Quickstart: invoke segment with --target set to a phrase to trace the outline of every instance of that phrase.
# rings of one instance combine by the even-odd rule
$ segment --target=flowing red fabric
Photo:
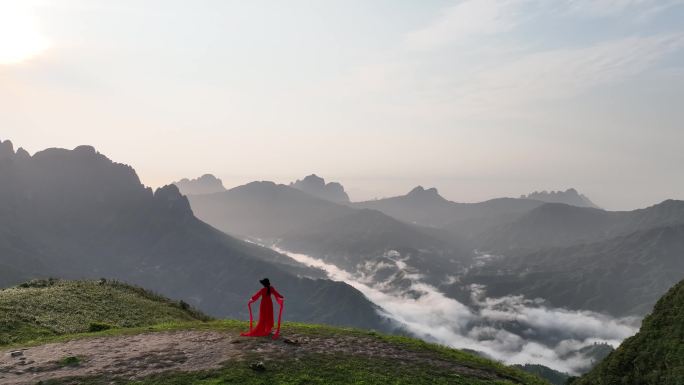
[[[274,326],[273,307],[272,300],[267,288],[263,288],[253,295],[248,303],[248,307],[250,315],[250,328],[249,332],[241,333],[242,336],[266,336],[270,334]],[[270,293],[276,297],[276,300],[280,306],[278,321],[278,327],[273,337],[274,339],[278,338],[280,329],[282,313],[284,305],[284,298],[274,287],[270,287]],[[253,328],[253,319],[251,307],[252,303],[257,301],[261,296],[261,300],[259,308],[259,318],[256,327]]]
[[[276,297],[276,301],[278,302],[279,306],[279,312],[277,329],[274,335],[273,334],[273,339],[277,339],[279,336],[281,325],[282,314],[284,306],[284,300],[285,299]]]

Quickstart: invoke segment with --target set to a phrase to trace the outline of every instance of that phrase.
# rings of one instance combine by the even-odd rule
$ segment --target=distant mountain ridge
[[[447,200],[440,195],[436,188],[430,188],[426,189],[422,186],[418,186],[409,191],[406,195],[361,202],[353,202],[353,207],[372,209],[377,210],[402,221],[428,226],[438,226],[450,221],[449,215],[454,203]]]
[[[611,212],[599,209],[525,199],[503,198],[477,203],[455,203],[443,198],[435,188],[416,187],[404,196],[351,204],[350,207],[319,199],[291,187],[270,182],[253,182],[221,193],[190,197],[193,209],[203,219],[227,232],[264,240],[286,250],[315,256],[348,270],[384,279],[397,272],[394,260],[384,255],[389,252],[409,257],[407,266],[424,275],[424,279],[463,301],[460,294],[471,284],[486,284],[488,296],[500,297],[512,294],[523,294],[530,298],[543,297],[556,306],[607,312],[616,315],[644,315],[666,288],[680,277],[684,267],[678,263],[682,249],[677,242],[678,223],[684,223],[684,202],[667,201],[649,208],[627,212]],[[471,250],[476,248],[481,252],[506,255],[504,259],[494,258],[483,266],[468,268],[459,289],[441,284],[462,271],[473,259]],[[622,267],[643,264],[643,269]],[[605,272],[615,270],[614,279]]]
[[[526,254],[506,256],[480,269],[474,269],[464,281],[485,284],[489,295],[495,296],[522,294],[530,298],[543,297],[556,306],[605,312],[618,316],[646,314],[658,298],[672,285],[680,280],[684,274],[684,223],[676,225],[669,225],[642,230],[593,243],[572,245],[568,247],[543,249]]]
[[[355,207],[375,209],[401,220],[426,226],[447,228],[458,234],[466,236],[473,236],[493,226],[509,222],[532,209],[549,202],[557,202],[582,207],[597,207],[583,195],[579,194],[575,189],[569,189],[563,192],[537,192],[517,198],[498,198],[476,203],[461,203],[450,201],[441,196],[436,188],[426,188],[418,186],[405,195],[362,202],[356,202],[351,205]]]
[[[426,188],[418,186],[405,195],[362,202],[356,202],[352,204],[353,207],[374,209],[400,220],[425,226],[449,229],[459,235],[470,236],[491,226],[509,221],[544,203],[536,200],[509,198],[499,198],[477,203],[459,203],[450,201],[441,196],[436,188]]]
[[[520,196],[521,199],[527,199],[536,200],[549,203],[562,203],[580,207],[601,208],[593,203],[590,199],[573,188],[570,188],[564,191],[538,191],[525,195]]]
[[[428,189],[418,186],[407,195],[351,204],[355,207],[375,209],[400,220],[444,230],[471,243],[480,253],[503,257],[490,258],[481,266],[472,266],[459,282],[441,288],[466,303],[469,284],[481,284],[486,286],[487,295],[495,297],[522,294],[529,298],[545,298],[555,306],[606,312],[616,315],[642,315],[648,312],[658,297],[684,274],[684,263],[681,257],[684,253],[682,226],[684,222],[684,201],[668,200],[648,208],[620,212],[521,198],[503,198],[468,204],[452,202],[440,196],[435,188]],[[579,195],[571,190],[570,194]]]
[[[351,209],[349,207],[319,198],[292,187],[268,181],[255,181],[223,192],[189,197],[193,209],[197,216],[223,231],[241,236],[267,239],[280,237],[286,233],[311,226],[318,222],[341,215]]]
[[[176,182],[172,183],[177,186],[182,194],[186,195],[205,194],[226,191],[226,189],[223,185],[222,181],[211,174],[205,174],[195,179],[184,178]]]
[[[270,244],[289,251],[309,254],[353,271],[366,262],[378,262],[389,252],[399,252],[410,256],[407,264],[415,268],[420,265],[428,271],[432,270],[443,279],[448,269],[435,269],[437,265],[454,269],[472,256],[472,252],[461,244],[459,240],[435,229],[430,229],[400,221],[376,210],[359,209],[321,199],[289,186],[260,180],[219,193],[189,196],[193,211],[202,219],[228,233],[258,240],[265,244]],[[425,261],[433,261],[431,268]]]
[[[472,240],[481,252],[506,256],[494,260],[485,266],[472,270],[465,281],[485,284],[489,295],[523,294],[529,297],[543,297],[556,306],[607,312],[616,315],[644,315],[649,311],[659,296],[684,276],[684,201],[668,200],[650,207],[631,211],[615,212],[556,203],[548,203],[531,210],[514,221],[492,227]]]
[[[572,206],[558,203],[550,203],[539,206],[520,216],[514,221],[494,227],[477,238],[478,245],[485,250],[503,253],[531,251],[551,247],[563,247],[577,244],[590,243],[642,230],[684,223],[684,201],[668,200],[643,209],[629,211],[607,211],[599,209]]]
[[[340,203],[348,203],[350,200],[342,185],[337,182],[330,182],[326,184],[324,179],[314,174],[306,176],[304,179],[291,182],[289,186],[305,192],[319,198],[330,201]]]

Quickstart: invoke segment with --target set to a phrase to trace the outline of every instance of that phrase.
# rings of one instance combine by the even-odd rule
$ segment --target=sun
[[[32,14],[31,9],[24,3],[20,1],[16,1],[0,0],[0,65],[7,65],[20,63],[37,55],[45,51],[49,46],[48,40],[41,34],[36,17]]]

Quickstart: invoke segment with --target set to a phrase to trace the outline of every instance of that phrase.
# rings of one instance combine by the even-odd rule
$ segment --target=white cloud
[[[592,17],[604,17],[619,16],[628,11],[634,11],[639,13],[639,19],[643,20],[676,5],[684,4],[683,0],[567,0],[565,7],[568,13],[575,16]]]
[[[472,37],[485,36],[505,32],[510,30],[520,23],[522,14],[519,5],[529,1],[525,0],[467,0],[444,10],[440,17],[431,24],[422,29],[409,33],[406,38],[406,42],[410,48],[421,49],[435,48],[450,43],[461,43]]]
[[[542,18],[546,19],[561,16],[568,16],[578,18],[598,18],[619,17],[629,21],[643,22],[664,11],[675,6],[684,4],[684,0],[563,0],[551,2],[540,0],[465,0],[446,8],[429,24],[422,28],[408,33],[404,41],[410,49],[437,49],[447,45],[465,46],[470,43],[480,42],[479,38],[504,34],[510,32],[521,25]]]
[[[519,106],[526,103],[570,97],[597,86],[618,82],[643,72],[674,51],[681,49],[684,44],[684,34],[641,38],[637,37],[620,39],[586,47],[553,50],[528,54],[508,63],[483,71],[459,87],[459,98],[453,99],[455,103],[469,106],[465,111],[490,111],[509,106]]]
[[[634,13],[634,20],[643,21],[671,7],[684,4],[684,0],[564,0],[549,2],[542,0],[465,0],[444,9],[432,23],[407,35],[406,40],[410,48],[435,48],[452,43],[464,43],[469,39],[508,32],[520,25],[537,17],[549,18],[559,15],[566,15],[582,18],[624,17],[626,12]]]
[[[674,52],[682,49],[684,45],[684,33],[662,36],[621,38],[592,45],[569,48],[560,48],[522,54],[507,55],[494,63],[489,63],[483,68],[462,67],[439,69],[423,74],[419,82],[416,74],[426,72],[425,66],[419,63],[392,63],[367,66],[343,82],[343,87],[336,88],[351,98],[368,97],[367,104],[373,106],[373,113],[408,118],[424,122],[466,119],[488,117],[503,120],[518,117],[532,117],[539,113],[540,103],[561,100],[571,100],[600,87],[623,83],[652,69]]]
[[[588,15],[616,16],[619,11],[632,10],[640,16],[684,0],[659,2],[648,0],[569,0],[551,3],[534,0],[466,0],[447,8],[430,25],[405,35],[404,45],[395,50],[376,57],[376,61],[360,66],[336,83],[321,87],[322,93],[348,99],[362,112],[368,109],[367,122],[378,116],[397,117],[420,124],[449,122],[482,117],[503,120],[519,117],[529,118],[539,113],[539,102],[573,99],[600,86],[618,84],[652,70],[664,59],[684,46],[684,32],[645,36],[625,35],[582,43],[561,39],[543,47],[526,37],[516,35],[516,27],[528,22],[535,23],[542,18],[577,14],[581,9]],[[419,56],[415,49],[423,50]]]
[[[321,260],[304,254],[289,253],[284,250],[275,248],[279,252],[288,255],[298,262],[325,270],[331,279],[345,282],[357,289],[382,309],[383,314],[393,320],[418,337],[454,347],[472,349],[509,364],[537,363],[562,371],[575,374],[591,365],[591,358],[577,352],[580,348],[600,342],[616,346],[625,338],[635,333],[638,320],[631,318],[616,319],[596,312],[570,310],[544,307],[539,301],[527,300],[520,296],[512,296],[495,299],[484,298],[480,287],[473,287],[477,307],[472,309],[440,292],[437,288],[421,281],[419,276],[412,276],[410,287],[397,290],[390,283],[392,276],[383,282],[373,282],[368,279],[368,272],[360,277]],[[409,277],[402,269],[402,264],[398,262],[395,266],[402,276]],[[408,292],[423,294],[417,297]]]

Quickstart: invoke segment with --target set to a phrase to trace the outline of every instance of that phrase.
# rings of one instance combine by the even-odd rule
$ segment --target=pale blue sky
[[[417,184],[438,187],[444,196],[455,201],[476,201],[498,196],[515,196],[535,190],[577,188],[608,209],[643,207],[668,198],[684,199],[684,110],[684,2],[680,0],[557,0],[378,1],[362,0],[298,1],[0,0],[0,139],[8,139],[32,152],[51,146],[69,147],[89,143],[115,160],[135,166],[144,183],[154,186],[210,172],[222,178],[228,187],[256,179],[286,182],[313,172],[344,183],[354,200],[402,194]]]

